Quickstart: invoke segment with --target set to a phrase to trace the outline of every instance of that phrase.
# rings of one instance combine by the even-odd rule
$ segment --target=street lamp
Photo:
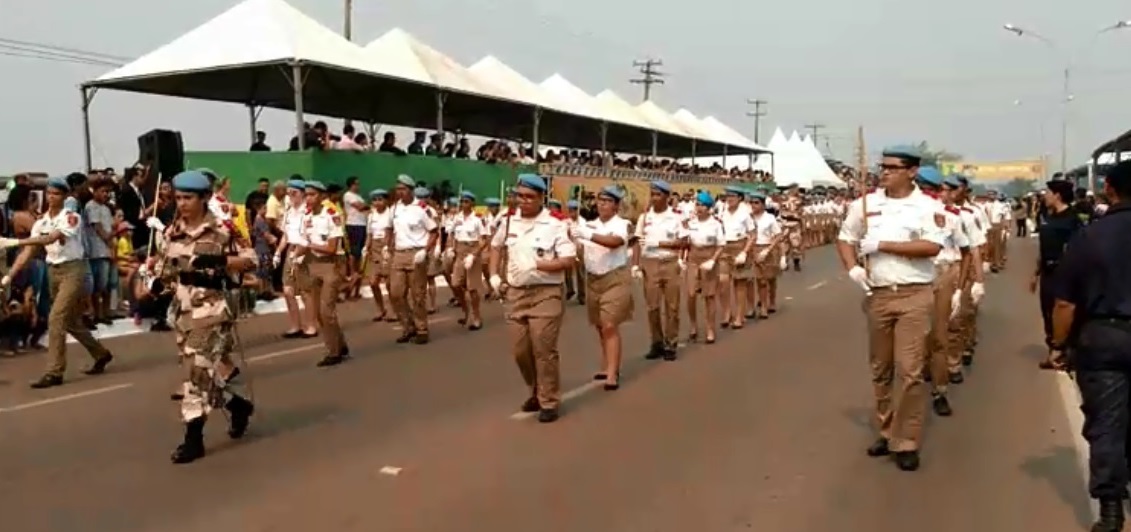
[[[1066,57],[1066,62],[1063,72],[1063,82],[1061,98],[1062,109],[1061,138],[1061,171],[1066,174],[1068,170],[1068,106],[1075,98],[1070,92],[1071,74],[1073,66],[1071,57]],[[1038,33],[1007,22],[1001,27],[1006,31],[1014,34],[1019,37],[1029,37],[1040,41],[1047,45],[1055,51],[1060,52],[1059,46],[1052,40]],[[1123,20],[1097,31],[1093,36],[1093,44],[1096,37],[1107,32],[1125,29],[1131,26],[1131,20]]]

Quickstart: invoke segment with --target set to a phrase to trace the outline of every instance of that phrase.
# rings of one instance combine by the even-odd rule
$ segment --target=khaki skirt
[[[753,269],[752,265],[755,257],[748,255],[744,264],[740,265],[735,264],[735,259],[738,254],[742,252],[746,244],[746,239],[732,242],[727,242],[724,247],[724,250],[719,259],[719,272],[720,280],[747,280],[753,278]]]
[[[480,244],[476,242],[456,242],[452,273],[452,287],[464,288],[471,291],[481,291],[483,287],[483,276],[482,272],[483,264],[481,254],[477,253]],[[465,259],[469,256],[476,257],[470,268],[465,266]]]
[[[590,323],[594,325],[619,325],[631,319],[634,307],[631,270],[626,265],[602,275],[586,274],[587,285],[586,300],[587,311]]]
[[[747,261],[754,262],[754,275],[757,280],[771,280],[776,278],[781,274],[780,263],[781,251],[779,246],[755,245]],[[758,254],[767,249],[770,250],[766,259],[760,262],[756,261]]]
[[[718,246],[698,247],[689,248],[686,267],[684,274],[686,287],[689,295],[701,294],[706,297],[712,297],[717,294],[721,264],[717,264],[710,270],[704,271],[699,266],[712,258],[717,250]]]

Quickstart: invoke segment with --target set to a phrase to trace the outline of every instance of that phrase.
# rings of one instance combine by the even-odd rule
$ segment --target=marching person
[[[946,343],[948,380],[952,385],[964,382],[963,366],[965,361],[964,313],[973,314],[975,308],[984,296],[984,273],[981,267],[981,250],[985,243],[985,239],[978,227],[977,219],[969,207],[963,207],[961,203],[966,193],[963,178],[957,175],[950,175],[943,180],[943,199],[948,211],[957,214],[960,227],[959,231],[965,236],[968,246],[961,250],[961,259],[958,266],[959,274],[956,289],[957,295],[951,294],[950,309],[947,325]]]
[[[488,242],[490,242],[497,230],[500,217],[500,213],[501,199],[494,197],[488,197],[484,202],[488,210],[484,215],[484,219],[489,231]],[[497,300],[499,297],[490,285],[490,272],[488,267],[490,256],[490,244],[481,255],[481,259],[483,278],[486,293],[483,300]]]
[[[576,294],[578,303],[584,306],[586,299],[585,273],[583,264],[584,256],[583,246],[577,246],[578,264],[567,273],[566,278],[566,299],[569,300]],[[567,211],[570,227],[585,223],[586,220],[579,215],[580,203],[576,200],[572,199],[567,201]]]
[[[1106,213],[1075,233],[1059,261],[1051,290],[1055,299],[1052,315],[1053,327],[1049,348],[1053,368],[1076,372],[1075,379],[1080,391],[1084,416],[1083,435],[1089,446],[1089,495],[1099,501],[1099,517],[1091,532],[1118,532],[1124,530],[1124,505],[1128,497],[1131,414],[1128,391],[1131,387],[1131,289],[1126,272],[1131,268],[1131,254],[1127,253],[1131,232],[1131,161],[1123,161],[1108,171],[1104,183],[1104,194],[1112,202]],[[1065,356],[1065,349],[1073,350],[1070,358]]]
[[[521,174],[513,192],[516,202],[515,214],[508,216],[493,237],[490,265],[492,287],[499,293],[506,282],[506,322],[514,356],[531,395],[520,408],[524,412],[538,412],[538,422],[551,423],[558,419],[561,399],[558,339],[564,314],[563,295],[564,274],[575,262],[575,247],[569,236],[565,220],[554,216],[543,204],[548,187],[545,178],[535,174]],[[506,280],[500,276],[501,254],[506,249]]]
[[[392,221],[386,237],[386,244],[391,256],[389,285],[390,299],[402,327],[402,333],[396,343],[413,342],[417,344],[427,344],[429,340],[427,296],[427,276],[429,262],[439,239],[438,224],[423,201],[417,201],[414,196],[415,180],[411,177],[403,174],[397,177],[396,191],[397,199],[392,208]]]
[[[897,466],[904,471],[916,471],[920,464],[919,451],[925,407],[924,387],[922,379],[933,305],[934,259],[943,248],[945,219],[937,213],[932,201],[913,185],[922,155],[914,148],[888,148],[883,153],[879,190],[866,196],[867,213],[863,200],[853,201],[839,236],[838,253],[849,278],[866,290],[865,310],[869,327],[870,361],[874,391],[876,421],[880,436],[866,451],[872,457],[894,455]],[[896,376],[902,393],[894,393],[893,386]],[[860,265],[857,258],[863,258],[869,268]]]
[[[743,328],[746,318],[747,293],[753,273],[748,264],[748,255],[756,227],[750,213],[750,208],[743,200],[746,193],[742,188],[732,186],[726,188],[726,196],[725,205],[719,215],[726,237],[723,253],[718,264],[721,287],[723,318],[722,326],[737,329]]]
[[[71,187],[64,178],[56,177],[48,179],[45,195],[46,211],[31,227],[31,236],[22,239],[0,238],[0,248],[23,247],[8,273],[0,282],[6,290],[11,281],[43,247],[48,268],[51,309],[47,318],[48,364],[46,373],[30,384],[31,388],[42,389],[62,385],[66,367],[66,343],[68,334],[75,338],[88,352],[95,361],[84,373],[88,375],[101,375],[113,359],[112,355],[91,333],[82,320],[84,283],[88,268],[82,239],[83,229],[78,212],[63,208]]]
[[[327,353],[316,365],[320,367],[338,366],[350,353],[340,326],[336,310],[339,293],[345,280],[347,267],[346,249],[343,240],[345,236],[342,213],[334,206],[326,204],[327,187],[320,182],[307,180],[305,184],[305,199],[308,211],[303,233],[307,244],[303,261],[307,265],[310,277],[309,290],[317,305],[315,315]]]
[[[678,255],[681,244],[679,234],[683,219],[681,214],[669,205],[670,185],[663,180],[651,181],[651,207],[639,216],[635,229],[635,237],[637,241],[632,270],[634,277],[643,277],[651,341],[651,348],[646,358],[652,360],[663,357],[666,361],[673,361],[677,359],[676,351],[678,343],[680,299],[680,275]]]
[[[596,203],[598,218],[592,221],[582,221],[570,227],[571,237],[579,241],[586,250],[583,256],[583,265],[586,275],[585,283],[589,285],[589,297],[586,303],[589,321],[597,330],[601,344],[601,371],[594,375],[594,380],[604,381],[604,389],[609,392],[619,389],[620,368],[622,357],[622,339],[619,328],[621,324],[631,319],[634,305],[631,270],[629,269],[628,244],[630,233],[629,222],[617,215],[623,196],[622,190],[611,184],[600,191]]]
[[[483,218],[474,211],[475,195],[469,191],[464,191],[459,201],[459,211],[453,215],[450,221],[451,230],[448,236],[448,249],[452,251],[453,270],[451,288],[463,313],[459,323],[466,326],[471,331],[476,331],[482,328],[482,322],[480,294],[482,290],[481,256],[483,250],[488,244],[489,231]]]
[[[395,312],[390,309],[391,305],[386,303],[383,288],[388,286],[390,255],[389,257],[386,239],[391,222],[391,211],[388,206],[389,202],[388,192],[383,189],[374,189],[369,195],[371,203],[367,218],[367,244],[363,254],[364,258],[365,272],[378,313],[373,319],[374,322],[386,321],[391,323],[396,321]]]
[[[687,309],[690,325],[689,342],[698,341],[699,322],[697,312],[699,295],[703,297],[706,318],[705,343],[712,344],[716,341],[717,311],[716,300],[719,284],[719,261],[722,254],[725,237],[722,222],[711,213],[715,202],[709,192],[699,192],[696,196],[694,216],[684,222],[680,235],[684,242],[681,261],[684,272],[684,284],[687,294]]]
[[[978,306],[984,294],[984,279],[989,270],[989,243],[988,239],[990,224],[984,210],[975,202],[971,201],[971,192],[969,180],[964,175],[955,176],[961,186],[956,197],[956,203],[966,224],[972,250],[966,269],[967,273],[961,299],[961,309],[957,317],[959,344],[962,350],[961,361],[963,366],[973,365],[975,347],[977,342],[977,326]]]
[[[803,224],[804,201],[800,194],[800,190],[797,184],[793,184],[788,187],[786,196],[781,202],[779,209],[779,217],[782,221],[782,225],[788,237],[784,241],[785,257],[792,266],[795,271],[800,271],[806,243],[803,238],[803,231],[807,233],[811,232],[813,228],[810,224]]]
[[[292,179],[287,182],[286,208],[282,220],[283,237],[279,239],[274,258],[275,266],[282,265],[282,278],[289,325],[289,329],[281,336],[288,339],[301,338],[313,338],[318,335],[315,314],[317,307],[307,288],[307,284],[309,277],[306,265],[301,258],[308,243],[305,236],[304,230],[308,214],[305,199],[305,181],[298,179]],[[299,307],[298,298],[303,298],[303,308]]]
[[[229,414],[229,436],[234,439],[242,438],[246,431],[255,407],[239,387],[240,370],[230,355],[236,340],[236,317],[224,295],[233,274],[253,270],[257,261],[253,249],[235,247],[231,228],[210,212],[207,206],[212,189],[206,176],[196,170],[179,173],[173,180],[178,214],[177,219],[165,229],[164,242],[152,291],[156,293],[171,291],[174,295],[172,314],[178,349],[188,372],[179,392],[181,415],[186,428],[183,441],[174,451],[171,458],[174,463],[185,464],[203,457],[205,453],[203,430],[208,415],[215,408],[224,408]]]
[[[758,309],[760,319],[767,319],[770,314],[776,313],[777,279],[781,271],[778,255],[781,248],[781,243],[790,237],[790,233],[784,229],[775,216],[766,211],[764,204],[766,197],[762,192],[756,192],[751,195],[751,216],[754,222],[753,245],[752,250],[755,254],[754,267],[754,281],[758,299],[757,305],[753,307]],[[800,265],[799,258],[793,264]]]

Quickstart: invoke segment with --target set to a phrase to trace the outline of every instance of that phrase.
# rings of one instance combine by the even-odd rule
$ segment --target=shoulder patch
[[[68,225],[73,228],[78,226],[80,221],[79,216],[75,213],[69,212],[66,218]]]
[[[230,213],[231,206],[229,203],[225,202],[221,202],[220,205],[222,212],[226,214]]]
[[[334,216],[338,213],[337,212],[334,207],[328,205],[327,210],[327,214]]]
[[[940,213],[935,213],[933,216],[936,226],[940,228],[944,228],[946,224],[946,220],[944,215]]]
[[[423,208],[427,208],[428,206],[427,202],[423,200],[419,200],[417,203],[417,205]]]

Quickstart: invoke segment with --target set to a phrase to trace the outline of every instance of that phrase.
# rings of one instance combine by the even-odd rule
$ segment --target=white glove
[[[157,231],[164,231],[166,228],[165,224],[156,217],[152,216],[146,219],[146,224],[148,227]]]
[[[708,271],[712,270],[715,266],[715,262],[712,258],[700,263],[699,268],[704,271]]]
[[[746,263],[747,258],[747,254],[744,250],[735,256],[734,261],[736,265],[742,265]]]
[[[848,273],[849,278],[867,292],[870,291],[870,287],[868,283],[868,275],[866,270],[860,266],[854,266]]]
[[[780,259],[780,263],[779,265],[781,270],[787,270],[789,265],[788,263],[788,259],[784,256]]]
[[[582,240],[589,240],[594,236],[594,231],[589,227],[582,225],[571,227],[571,237]]]
[[[772,249],[768,248],[762,250],[758,252],[757,257],[757,262],[764,262],[769,256]]]
[[[368,243],[367,245],[363,246],[363,248],[361,252],[362,257],[368,257],[369,253]]]
[[[976,306],[980,303],[984,296],[985,292],[984,283],[976,282],[971,285],[970,290],[972,302]]]
[[[11,277],[8,275],[6,275],[1,278],[0,279],[0,286],[6,287],[10,286],[11,282]]]
[[[989,273],[991,269],[991,263],[989,262],[983,262],[982,265],[983,273]]]
[[[684,259],[680,258],[679,260],[678,258],[678,264],[679,268],[682,272],[686,270],[686,263]]]
[[[866,256],[876,253],[878,250],[880,241],[878,239],[870,238],[866,238],[860,241],[860,247],[859,256]]]
[[[469,269],[473,266],[475,258],[475,254],[469,254],[464,258],[463,263],[465,269]]]
[[[455,256],[455,252],[453,248],[449,248],[443,252],[442,258],[446,261],[450,261],[454,260]]]
[[[15,247],[19,245],[19,240],[14,238],[8,238],[0,238],[0,249],[6,249]]]
[[[638,279],[643,279],[643,273],[639,266],[631,266],[631,274],[633,278]]]
[[[961,290],[956,290],[954,294],[952,295],[950,303],[951,304],[951,308],[948,320],[952,321],[956,319],[961,309],[961,298],[962,294]]]
[[[493,291],[497,292],[500,291],[503,282],[500,276],[496,275],[492,275],[489,279],[489,283]]]
[[[382,251],[382,258],[387,261],[391,258],[391,254],[388,248],[383,246]]]
[[[283,260],[281,256],[279,255],[274,255],[272,262],[273,266],[273,267],[277,268],[282,264]]]
[[[425,250],[421,249],[414,254],[413,261],[414,265],[419,265],[424,263],[427,257],[427,254]]]

